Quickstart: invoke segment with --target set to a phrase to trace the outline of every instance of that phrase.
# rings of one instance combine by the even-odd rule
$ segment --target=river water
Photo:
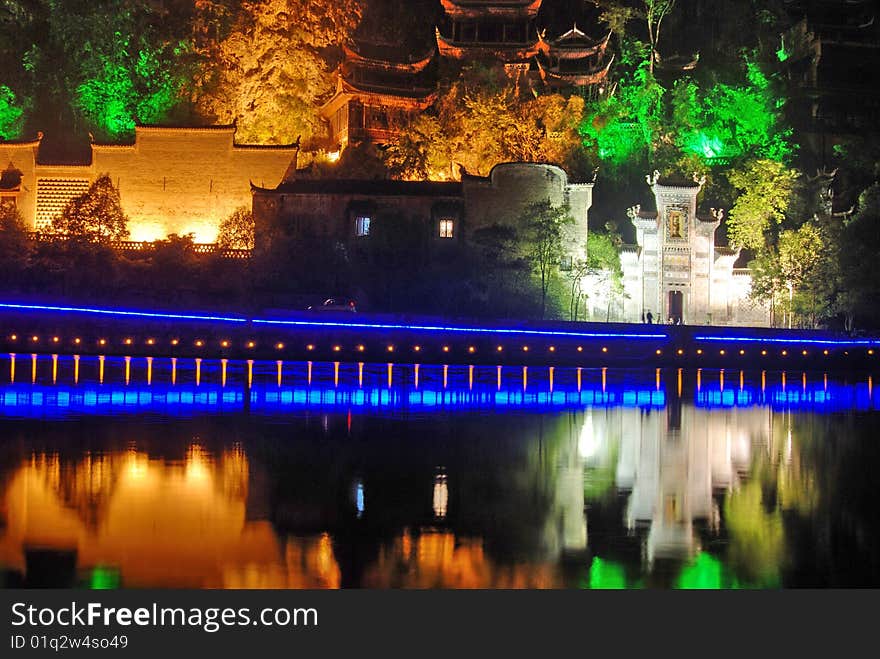
[[[839,377],[824,373],[589,369],[203,361],[162,358],[105,358],[19,354],[0,356],[0,577],[5,587],[182,588],[760,588],[880,586],[880,487],[875,471],[880,465],[880,395],[870,377]]]

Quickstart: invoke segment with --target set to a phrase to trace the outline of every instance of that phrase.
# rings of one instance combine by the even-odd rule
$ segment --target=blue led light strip
[[[564,330],[536,330],[509,328],[489,328],[378,323],[260,319],[256,318],[251,321],[255,324],[311,328],[332,328],[436,332],[441,333],[490,334],[581,338],[638,339],[668,339],[666,334],[575,332]],[[229,316],[219,316],[133,311],[88,308],[0,303],[0,309],[96,314],[110,316],[152,318],[171,320],[188,320],[239,323],[248,323],[248,318]]]
[[[454,333],[495,334],[584,338],[613,338],[636,339],[668,339],[666,334],[610,333],[574,332],[563,330],[533,330],[509,328],[487,328],[421,325],[387,324],[332,322],[254,319],[253,324],[266,324],[288,326],[297,326],[336,327],[360,329],[403,330]]]
[[[182,320],[215,321],[222,322],[243,323],[248,322],[246,318],[217,316],[183,314],[115,310],[75,307],[47,306],[0,303],[0,308],[5,309],[29,311],[47,311],[71,313],[83,313],[113,316],[151,318]]]
[[[788,344],[808,344],[831,345],[879,345],[880,341],[868,339],[852,340],[826,339],[786,338],[752,337],[698,336],[694,336],[694,340],[701,341],[736,342],[781,343]]]

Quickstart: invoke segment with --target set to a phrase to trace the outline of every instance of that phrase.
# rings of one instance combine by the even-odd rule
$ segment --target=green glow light
[[[776,51],[776,56],[780,62],[784,62],[789,59],[791,55],[785,50],[784,46]]]
[[[98,590],[115,589],[119,588],[120,582],[119,570],[115,568],[103,566],[96,566],[91,573],[89,581],[89,589]]]
[[[589,589],[625,589],[627,586],[626,575],[623,566],[617,563],[605,560],[597,556],[593,558],[589,573]]]
[[[22,122],[24,111],[18,102],[14,93],[10,88],[4,85],[0,85],[0,139],[8,140],[20,138],[21,133]]]
[[[681,589],[737,589],[741,587],[737,579],[733,577],[720,561],[706,552],[700,552],[693,563],[683,568],[676,583],[676,588]]]

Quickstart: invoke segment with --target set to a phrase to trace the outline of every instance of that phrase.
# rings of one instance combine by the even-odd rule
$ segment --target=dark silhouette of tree
[[[223,249],[243,249],[252,250],[254,246],[254,218],[252,212],[246,207],[242,206],[237,209],[221,223],[217,241],[219,247]]]
[[[566,205],[554,206],[548,199],[528,205],[520,219],[522,224],[526,229],[526,238],[525,251],[533,270],[539,275],[541,295],[541,318],[545,318],[547,293],[554,273],[565,253],[562,239],[564,225],[574,222]]]
[[[92,184],[86,192],[70,201],[61,214],[52,221],[52,232],[67,236],[70,240],[90,242],[106,242],[125,239],[129,234],[127,227],[128,219],[122,208],[119,193],[108,174],[102,174]]]

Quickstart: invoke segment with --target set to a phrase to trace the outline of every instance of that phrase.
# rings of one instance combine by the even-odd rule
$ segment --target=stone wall
[[[565,171],[556,165],[533,163],[505,163],[494,166],[488,177],[463,176],[462,185],[469,230],[497,223],[517,227],[528,205],[548,199],[555,206],[568,204],[574,223],[564,228],[564,244],[569,255],[577,259],[585,258],[587,237],[588,213],[592,203],[592,183],[571,184]]]
[[[107,172],[119,190],[123,207],[128,216],[131,240],[152,241],[174,233],[181,234],[194,233],[196,242],[210,243],[216,240],[219,224],[238,207],[251,205],[251,183],[265,187],[278,186],[298,150],[293,146],[251,146],[234,144],[234,127],[183,128],[137,127],[134,145],[92,145],[92,162],[79,165],[44,164],[37,161],[39,141],[17,144],[0,142],[0,168],[5,169],[10,163],[23,173],[21,190],[17,194],[16,203],[31,228],[40,229],[50,222],[69,200],[86,189],[96,177]]]

